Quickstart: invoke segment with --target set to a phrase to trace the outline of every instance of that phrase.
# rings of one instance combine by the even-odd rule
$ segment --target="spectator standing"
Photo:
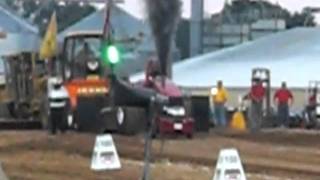
[[[292,93],[287,87],[286,82],[283,82],[280,89],[277,90],[274,96],[274,100],[278,108],[277,109],[277,113],[279,124],[280,122],[282,126],[287,127],[289,126],[289,108],[292,104],[294,99]]]
[[[262,121],[263,117],[263,100],[265,96],[265,89],[261,80],[259,78],[252,86],[249,95],[250,100],[251,98],[251,106],[249,114],[249,123],[251,131],[256,131],[261,128]]]
[[[223,87],[223,85],[222,81],[218,81],[217,84],[217,91],[214,95],[213,93],[213,98],[214,108],[215,118],[218,126],[222,127],[226,127],[227,124],[226,119],[226,114],[225,105],[228,99],[228,94],[227,90]]]

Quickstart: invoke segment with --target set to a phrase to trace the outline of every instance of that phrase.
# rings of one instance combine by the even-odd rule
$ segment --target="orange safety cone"
[[[246,122],[243,112],[239,110],[238,110],[233,114],[232,118],[230,126],[231,126],[231,129],[235,130],[246,131]]]

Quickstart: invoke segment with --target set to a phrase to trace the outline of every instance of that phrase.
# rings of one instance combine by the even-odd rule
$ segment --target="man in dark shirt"
[[[308,99],[308,105],[311,109],[315,109],[315,108],[317,104],[317,88],[316,88],[312,89],[312,90],[311,94]]]
[[[251,100],[250,116],[249,121],[250,127],[252,131],[256,131],[261,128],[261,125],[263,117],[263,101],[265,94],[265,89],[261,80],[257,80],[255,83],[251,88],[249,95],[249,97]]]
[[[287,90],[287,86],[285,82],[283,82],[281,88],[278,90],[276,92],[274,96],[274,100],[276,103],[278,107],[278,119],[280,123],[281,121],[282,126],[287,127],[289,126],[289,107],[293,102],[293,97],[292,93],[288,88]]]
[[[86,77],[87,73],[86,74],[87,64],[89,61],[94,59],[94,52],[92,51],[88,42],[84,42],[83,47],[76,56],[75,62],[74,71],[75,76],[79,78],[80,77]]]
[[[316,115],[317,99],[317,92],[318,92],[317,88],[313,88],[310,93],[308,100],[308,103],[305,109],[305,112],[307,116],[306,118],[307,124],[309,127],[310,125],[313,126],[316,124]]]

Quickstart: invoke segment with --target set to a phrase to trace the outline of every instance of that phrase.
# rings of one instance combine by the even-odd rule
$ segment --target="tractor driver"
[[[152,86],[153,80],[155,78],[159,75],[160,75],[160,66],[159,62],[154,58],[150,58],[152,59],[148,60],[146,67],[145,82],[145,86],[148,87]]]
[[[84,42],[83,47],[76,56],[75,63],[75,76],[78,77],[84,77],[86,76],[87,62],[94,58],[94,53],[90,48],[88,42]]]

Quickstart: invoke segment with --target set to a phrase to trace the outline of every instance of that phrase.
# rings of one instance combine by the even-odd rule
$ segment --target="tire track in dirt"
[[[253,173],[260,173],[276,175],[287,175],[299,177],[315,179],[316,177],[320,177],[320,161],[317,150],[317,145],[314,148],[314,144],[318,144],[318,139],[314,138],[309,139],[307,143],[303,144],[292,142],[288,142],[281,144],[280,140],[287,141],[287,137],[280,137],[278,141],[274,143],[269,138],[276,137],[273,135],[265,134],[261,134],[253,138],[246,135],[233,137],[235,135],[211,135],[204,137],[196,137],[192,140],[169,140],[165,142],[164,153],[159,152],[161,144],[158,139],[153,143],[154,162],[161,161],[167,159],[171,162],[178,163],[185,163],[210,167],[214,167],[219,149],[231,145],[238,146],[240,150],[241,156],[247,171]],[[94,144],[95,136],[88,134],[80,134],[70,133],[49,138],[44,132],[23,132],[15,134],[15,133],[4,136],[10,138],[17,138],[16,143],[0,141],[0,157],[22,153],[28,151],[48,152],[53,151],[61,151],[70,155],[76,155],[90,158],[92,153],[92,148]],[[144,143],[141,137],[132,137],[114,136],[115,143],[118,149],[119,154],[121,158],[131,160],[142,161],[143,157],[143,148]],[[308,136],[290,137],[290,140],[296,140],[296,141],[308,139]],[[269,146],[277,150],[268,150]],[[281,153],[276,149],[280,146]],[[300,150],[294,151],[295,146]],[[286,146],[289,150],[281,149]],[[269,139],[268,143],[263,142]],[[0,138],[4,134],[0,133]],[[273,152],[279,152],[275,155]],[[306,151],[303,150],[305,145]],[[302,156],[297,158],[294,156]]]

